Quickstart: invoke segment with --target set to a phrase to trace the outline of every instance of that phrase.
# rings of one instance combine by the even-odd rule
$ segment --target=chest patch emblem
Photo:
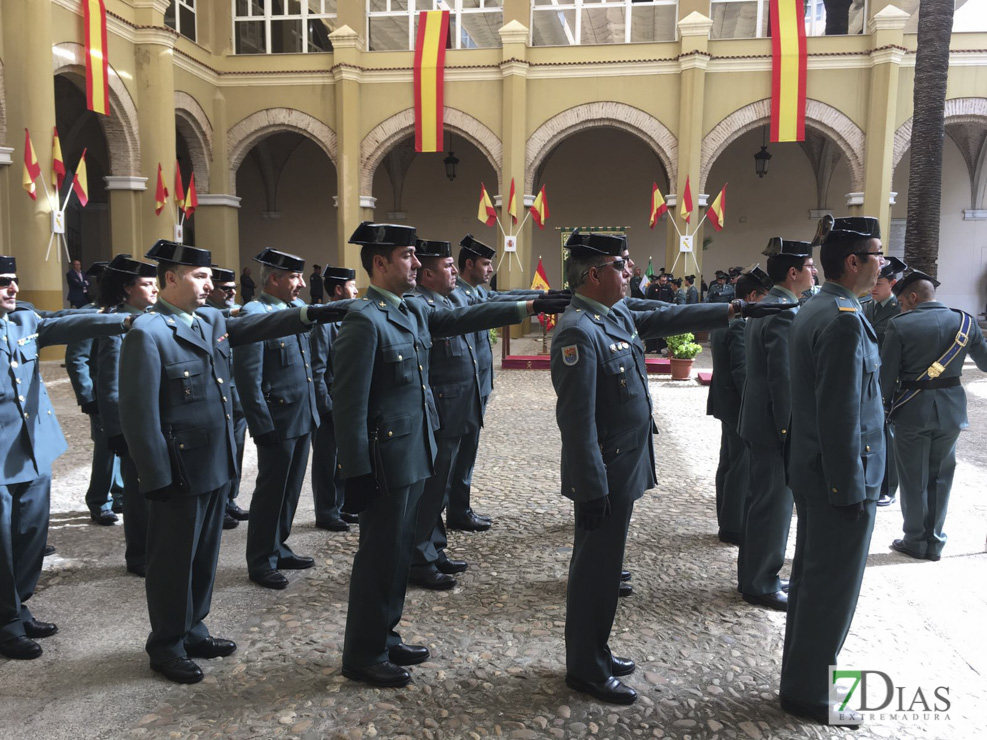
[[[562,359],[564,364],[568,366],[573,366],[577,364],[579,359],[578,345],[570,345],[562,348]]]

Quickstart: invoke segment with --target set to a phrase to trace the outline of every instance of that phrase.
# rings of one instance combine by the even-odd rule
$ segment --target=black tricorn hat
[[[16,258],[12,256],[8,256],[0,255],[0,274],[9,274],[16,273]]]
[[[87,268],[84,274],[87,276],[95,277],[99,277],[104,273],[110,263],[106,261],[95,261]]]
[[[292,272],[302,272],[305,268],[305,263],[304,259],[294,255],[270,248],[266,248],[260,253],[254,257],[254,261],[280,270]]]
[[[231,282],[235,282],[235,275],[234,271],[216,266],[212,266],[212,280],[214,284],[219,284]]]
[[[879,219],[871,217],[847,217],[834,219],[830,216],[826,216],[820,223],[816,236],[813,243],[818,244],[824,243],[829,244],[837,243],[841,241],[857,241],[875,238],[881,239]]]
[[[791,240],[785,240],[780,237],[774,237],[769,240],[767,247],[761,253],[766,256],[771,257],[782,255],[797,257],[812,257],[812,249],[814,245],[810,242]]]
[[[331,267],[327,265],[323,271],[323,277],[327,280],[333,280],[345,282],[356,279],[356,273],[354,269],[342,267]]]
[[[590,256],[594,254],[613,256],[620,256],[624,249],[625,239],[617,235],[594,233],[581,234],[577,229],[572,232],[564,246],[572,252],[580,256]]]
[[[472,234],[467,233],[460,242],[460,246],[464,249],[482,258],[492,259],[497,255],[495,250],[473,238]]]
[[[155,243],[145,255],[149,259],[196,267],[212,267],[211,251],[184,245],[162,239]]]
[[[415,256],[418,257],[429,257],[444,258],[451,257],[451,242],[430,240],[417,239]]]
[[[115,256],[105,267],[106,270],[140,277],[155,277],[157,274],[157,266],[133,259],[129,255],[121,254]]]
[[[887,279],[896,279],[896,276],[904,272],[909,267],[904,262],[897,257],[893,256],[886,257],[886,264],[881,270],[879,277]]]
[[[895,296],[899,296],[910,286],[917,282],[924,280],[929,281],[937,289],[941,284],[939,281],[925,273],[918,270],[913,270],[891,287]]]
[[[411,226],[387,224],[381,224],[365,221],[360,224],[348,240],[350,244],[400,247],[398,246],[414,246],[416,242],[416,228]]]
[[[754,263],[743,270],[741,274],[750,276],[752,278],[759,284],[767,290],[771,289],[773,282],[765,271],[760,268],[759,263]]]

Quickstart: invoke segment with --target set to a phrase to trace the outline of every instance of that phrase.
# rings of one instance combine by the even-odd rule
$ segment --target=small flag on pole
[[[33,200],[37,199],[35,180],[40,176],[41,170],[30,136],[28,129],[25,129],[25,146],[23,176],[22,184],[24,189]]]
[[[85,48],[87,105],[88,109],[104,115],[110,115],[108,78],[109,74],[106,13],[104,0],[83,0],[83,13]]]
[[[531,284],[531,290],[549,291],[550,287],[543,265],[541,258],[539,258],[539,262]],[[556,324],[556,315],[543,313],[538,315],[539,322],[544,326],[546,331],[551,330]]]
[[[194,171],[191,175],[187,195],[184,201],[184,209],[186,218],[191,218],[198,206],[197,192],[196,194],[194,179]]]
[[[682,219],[688,223],[691,218],[691,214],[693,210],[693,204],[689,176],[687,176],[683,197],[680,210],[680,215]]]
[[[707,216],[717,233],[723,229],[725,218],[725,193],[726,183],[709,208]]]
[[[67,172],[64,162],[57,128],[53,128],[53,147],[52,180],[56,192],[60,192]]]
[[[667,212],[668,208],[664,199],[658,188],[657,184],[653,183],[651,210],[649,226],[653,230],[658,220]]]
[[[547,203],[546,186],[543,185],[529,210],[534,220],[538,225],[540,229],[544,229],[544,223],[550,215]]]
[[[155,215],[160,215],[160,214],[167,202],[168,192],[164,182],[161,164],[159,163],[156,189],[155,194]]]
[[[497,221],[496,211],[483,183],[481,181],[481,196],[478,209],[477,218],[487,226],[492,226]]]
[[[84,207],[88,204],[88,182],[87,169],[85,159],[87,149],[84,150],[77,166],[72,185],[72,188],[78,198],[81,206]]]
[[[512,219],[513,224],[516,225],[518,220],[517,215],[516,197],[515,188],[515,180],[512,178],[509,198],[507,210]]]
[[[184,209],[186,197],[182,181],[182,175],[178,161],[176,158],[175,169],[175,189],[174,198],[180,209]]]

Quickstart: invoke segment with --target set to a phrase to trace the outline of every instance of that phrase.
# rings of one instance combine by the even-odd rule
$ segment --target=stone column
[[[515,182],[516,211],[520,222],[524,220],[525,211],[524,202],[526,176],[527,106],[527,42],[529,31],[527,27],[516,20],[512,20],[498,30],[502,40],[502,139],[503,145],[500,178],[501,184],[501,222],[509,232],[511,228],[511,218],[507,211],[509,200],[511,179]],[[499,289],[526,288],[530,283],[531,246],[533,222],[529,219],[518,238],[518,257],[526,272],[502,270],[498,274],[498,285]],[[500,251],[501,245],[492,245]]]
[[[214,262],[222,267],[233,270],[239,276],[240,260],[238,238],[238,213],[241,199],[234,195],[214,193],[198,195],[199,205],[194,215],[196,227],[196,243],[198,247],[211,250]]]
[[[864,163],[864,189],[861,207],[854,207],[848,199],[851,214],[878,217],[886,244],[890,229],[890,203],[893,168],[893,154],[900,65],[904,56],[903,29],[910,15],[890,4],[870,19],[869,30],[872,35],[872,62],[866,128],[866,141]]]
[[[127,176],[105,176],[104,180],[109,200],[110,226],[110,244],[112,254],[129,253],[140,259],[151,245],[144,243],[141,224],[141,206],[144,193],[147,189],[147,178]]]

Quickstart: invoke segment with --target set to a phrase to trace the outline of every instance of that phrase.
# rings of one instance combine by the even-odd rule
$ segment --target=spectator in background
[[[244,303],[245,303],[253,299],[256,289],[256,285],[251,276],[251,272],[249,267],[244,267],[240,277],[241,289],[241,295]]]
[[[324,283],[321,271],[321,267],[317,264],[315,264],[309,281],[310,289],[311,303],[321,303],[324,299]]]
[[[645,298],[645,293],[640,289],[643,275],[641,267],[634,267],[633,275],[630,281],[630,296],[636,298]]]
[[[69,303],[72,308],[79,308],[89,303],[90,299],[88,293],[89,283],[82,271],[80,260],[73,260],[71,264],[72,269],[66,273],[66,279],[68,286],[68,294],[67,298]]]

